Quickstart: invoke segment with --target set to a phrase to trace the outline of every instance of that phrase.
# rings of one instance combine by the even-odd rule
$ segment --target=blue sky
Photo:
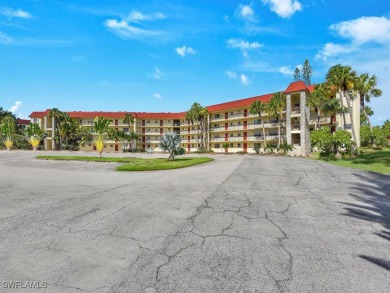
[[[375,113],[373,121],[377,125],[390,118],[390,0],[277,0],[234,1],[230,0],[164,1],[135,0],[129,1],[68,1],[18,0],[0,1],[0,106],[14,111],[17,116],[26,117],[33,111],[55,107],[66,110],[149,111],[186,111],[194,101],[207,105],[284,90],[292,80],[292,71],[308,57],[314,71],[313,82],[322,82],[330,66],[337,64],[350,65],[360,73],[366,72],[377,75],[383,95],[370,103]]]

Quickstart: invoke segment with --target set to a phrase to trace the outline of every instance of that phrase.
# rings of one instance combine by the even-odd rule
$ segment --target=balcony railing
[[[300,129],[300,124],[292,124],[291,127],[291,131],[299,131]]]
[[[236,137],[238,136],[234,137],[228,137],[226,141],[226,138],[224,137],[213,137],[211,138],[211,142],[222,142],[227,141],[232,142],[237,141],[264,141],[263,136],[247,136],[245,140],[245,137],[243,136]],[[275,140],[279,139],[279,136],[277,135],[266,135],[265,137],[267,141],[271,140]],[[285,136],[280,136],[284,139],[285,139]]]
[[[300,114],[300,107],[293,107],[291,111],[291,114]]]

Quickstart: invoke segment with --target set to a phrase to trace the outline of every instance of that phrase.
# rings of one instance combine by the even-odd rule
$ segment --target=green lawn
[[[80,161],[93,162],[111,162],[126,163],[116,168],[117,171],[143,171],[164,170],[182,168],[213,161],[213,158],[201,157],[196,157],[178,158],[174,161],[170,161],[166,158],[149,159],[135,158],[129,158],[103,157],[103,158],[83,156],[37,156],[36,159],[51,160]]]
[[[360,154],[354,159],[343,159],[339,160],[326,158],[320,158],[318,153],[313,153],[313,159],[316,159],[327,162],[331,164],[341,166],[354,168],[369,171],[385,174],[390,174],[390,148],[384,148],[381,150],[375,150],[367,148],[361,148],[360,150],[364,152]]]

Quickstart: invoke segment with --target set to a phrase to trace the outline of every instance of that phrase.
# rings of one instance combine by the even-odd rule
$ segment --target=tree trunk
[[[373,127],[370,120],[369,116],[366,111],[364,104],[363,102],[363,108],[362,106],[363,113],[366,119],[370,129],[370,137],[371,145],[375,144],[374,143],[372,136],[373,131]]]
[[[335,115],[331,115],[330,118],[330,133],[332,133],[333,120]]]
[[[264,125],[263,120],[261,120],[263,132],[263,140],[264,144],[263,149],[264,147],[264,151],[265,153],[266,143],[265,128]]]
[[[344,109],[344,104],[343,102],[344,94],[343,92],[339,90],[340,100],[340,105],[342,109],[342,119],[343,121],[342,126],[342,130],[345,130],[346,126],[346,124],[345,113],[343,109]]]
[[[349,114],[350,118],[351,126],[353,140],[356,144],[356,135],[355,131],[353,115],[352,110],[351,102],[350,98],[348,94],[346,94],[346,98],[348,109]]]

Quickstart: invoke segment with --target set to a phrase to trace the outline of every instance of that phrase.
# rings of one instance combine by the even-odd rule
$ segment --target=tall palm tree
[[[263,103],[259,100],[255,100],[250,106],[249,110],[250,114],[254,115],[258,115],[261,122],[262,129],[263,135],[263,147],[265,150],[266,145],[265,128],[263,120],[261,117],[263,112],[267,111],[266,110],[266,104]]]
[[[208,126],[206,127],[206,123],[209,113],[207,108],[202,106],[201,107],[199,110],[199,117],[201,130],[202,136],[201,134],[202,147],[205,148],[206,144],[206,129],[210,128]],[[208,143],[208,140],[207,141]]]
[[[134,118],[130,113],[126,113],[125,115],[125,119],[124,117],[123,122],[128,124],[129,128],[129,132],[133,131],[131,130],[131,126],[132,126],[134,122]]]
[[[110,121],[107,119],[103,117],[95,117],[93,125],[91,129],[91,133],[93,137],[93,142],[94,146],[95,146],[100,158],[104,147],[106,137],[107,137],[109,131],[109,127]]]
[[[327,91],[326,84],[320,84],[316,86],[314,91],[308,96],[307,102],[307,106],[315,111],[316,115],[315,129],[318,129],[320,117],[320,112],[327,100],[326,93]]]
[[[139,135],[134,132],[130,132],[130,138],[133,150],[134,148],[134,151],[137,147],[137,142],[140,137],[140,135]]]
[[[199,131],[199,124],[202,108],[203,108],[200,104],[195,102],[196,103],[193,103],[190,109],[186,112],[185,119],[190,121],[193,127],[196,127],[195,133],[197,145],[197,149],[198,149]]]
[[[373,129],[369,116],[367,112],[367,108],[365,104],[370,102],[372,97],[378,97],[382,95],[382,91],[376,87],[377,85],[377,78],[375,75],[371,76],[370,77],[368,73],[364,73],[359,76],[356,77],[355,84],[355,88],[358,92],[360,96],[360,103],[361,109],[363,113],[370,128],[370,132],[372,133]]]
[[[285,110],[286,102],[286,98],[285,94],[281,92],[274,93],[269,103],[269,114],[277,118],[278,124],[278,133],[279,139],[278,146],[280,146],[283,141],[282,137],[281,136],[281,131],[283,127],[283,111]]]
[[[329,128],[330,126],[330,131],[332,132],[333,121],[336,115],[342,111],[342,108],[340,104],[340,100],[336,98],[333,98],[326,103],[325,103],[323,107],[323,111],[325,114],[330,116],[330,123]]]
[[[328,83],[336,88],[340,96],[340,103],[343,107],[343,98],[345,98],[350,118],[352,134],[353,139],[356,144],[356,134],[354,124],[354,120],[352,110],[352,101],[354,96],[349,93],[349,91],[354,89],[357,73],[349,66],[343,66],[339,64],[330,68],[327,74],[326,78]],[[345,125],[345,115],[343,111],[344,127]]]
[[[49,118],[54,118],[54,129],[52,129],[53,133],[53,137],[56,130],[59,135],[59,141],[60,149],[62,146],[62,139],[60,134],[60,127],[59,122],[60,120],[63,116],[63,112],[61,112],[58,108],[55,108],[51,109],[49,114]],[[54,139],[55,149],[58,147],[56,142]]]

